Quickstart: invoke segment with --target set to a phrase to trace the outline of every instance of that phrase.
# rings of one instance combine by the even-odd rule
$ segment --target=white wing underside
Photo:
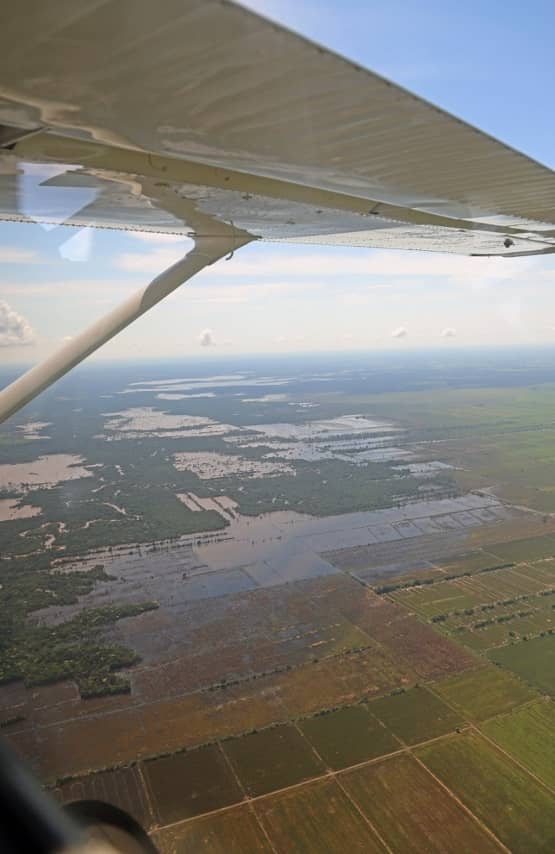
[[[219,222],[260,239],[356,246],[431,250],[469,254],[515,255],[555,251],[555,175],[552,171],[376,75],[232,3],[207,0],[18,0],[4,18],[0,34],[0,118],[9,147],[0,150],[0,218],[180,233],[194,231],[190,216],[191,205],[213,220],[207,229],[217,235]]]

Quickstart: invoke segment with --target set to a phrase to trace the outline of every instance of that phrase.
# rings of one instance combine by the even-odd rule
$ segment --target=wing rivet
[[[506,239],[505,237],[504,244],[505,248],[509,248],[514,245],[514,241],[511,238],[507,237]]]

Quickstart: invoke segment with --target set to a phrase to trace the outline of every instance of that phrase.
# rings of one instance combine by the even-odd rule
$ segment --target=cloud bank
[[[32,344],[35,338],[34,332],[30,324],[24,317],[14,310],[5,301],[0,301],[0,347],[21,346]]]

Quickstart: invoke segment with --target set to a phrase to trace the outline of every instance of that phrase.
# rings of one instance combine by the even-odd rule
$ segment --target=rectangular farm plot
[[[176,854],[176,852],[194,852],[194,854],[248,854],[271,854],[272,850],[251,808],[246,805],[241,806],[213,815],[206,816],[169,828],[156,832],[153,836],[154,841],[161,854]]]
[[[462,717],[451,709],[441,700],[425,688],[416,687],[407,691],[378,699],[371,702],[368,707],[372,715],[376,717],[398,737],[410,745],[454,731],[464,723]]]
[[[216,744],[190,751],[144,762],[145,775],[152,793],[155,808],[161,824],[167,824],[223,807],[242,800],[243,794],[234,778],[220,749]]]
[[[489,666],[459,674],[434,684],[434,690],[448,702],[460,710],[469,720],[482,721],[499,714],[507,712],[538,697],[537,693],[515,676],[499,668]]]
[[[524,565],[523,565],[518,567],[501,569],[475,576],[468,580],[468,587],[473,587],[479,594],[483,589],[484,593],[482,601],[487,602],[489,597],[496,600],[502,600],[518,596],[536,593],[545,588],[544,584],[537,579],[526,574]]]
[[[472,573],[498,566],[504,562],[495,555],[488,551],[482,550],[465,554],[445,560],[439,560],[436,562],[444,571],[446,575],[462,574],[468,572]]]
[[[516,563],[535,560],[555,555],[555,536],[545,535],[499,543],[487,547],[495,555],[504,561]]]
[[[476,734],[465,733],[418,749],[417,754],[429,769],[466,804],[487,827],[515,854],[546,853],[555,851],[555,813],[552,795],[538,782],[494,747]]]
[[[280,725],[265,730],[247,735],[224,742],[222,746],[238,777],[248,794],[252,796],[257,796],[298,783],[323,773],[324,769],[307,740],[292,725]]]
[[[138,766],[109,771],[93,773],[64,783],[54,790],[53,794],[63,803],[82,800],[90,800],[106,802],[122,809],[133,817],[143,828],[148,828],[153,822],[153,818],[150,812],[147,796]]]
[[[474,607],[492,598],[467,589],[457,581],[438,581],[433,584],[401,589],[390,594],[393,599],[408,608],[415,611],[428,619],[440,614],[446,614],[458,610]]]
[[[410,684],[413,680],[413,674],[402,663],[398,663],[389,651],[372,641],[369,647],[359,652],[324,659],[314,664],[308,664],[277,676],[275,685],[279,685],[279,696],[290,718],[301,717],[325,708],[336,707],[345,703],[352,703],[354,698],[365,696],[378,696],[390,691],[401,684]]]
[[[299,727],[318,753],[331,769],[339,769],[390,753],[402,747],[399,742],[388,729],[370,714],[366,706],[360,704],[326,714],[318,715],[300,722]]]
[[[489,652],[490,659],[515,673],[530,684],[540,690],[555,696],[555,635],[548,635],[494,649]]]
[[[547,784],[555,788],[555,703],[543,700],[526,706],[511,713],[494,718],[481,726],[482,731]]]
[[[401,616],[397,615],[389,622],[376,622],[372,625],[363,626],[367,633],[376,640],[381,643],[401,661],[412,668],[421,676],[427,678],[438,678],[449,673],[460,671],[476,665],[476,659],[464,649],[416,618],[409,615],[402,616],[402,609],[398,606]]]
[[[546,587],[550,587],[555,586],[555,559],[551,558],[534,563],[527,564],[521,568],[521,571],[530,577],[538,580]]]
[[[374,764],[349,771],[339,777],[341,782],[356,803],[376,828],[389,847],[390,851],[419,854],[423,852],[467,852],[467,854],[497,852],[502,849],[495,841],[423,767],[419,762],[409,755],[388,758]]]
[[[386,850],[372,829],[333,778],[317,781],[256,801],[254,808],[269,836],[276,854],[314,854],[319,851],[328,854],[380,854]]]

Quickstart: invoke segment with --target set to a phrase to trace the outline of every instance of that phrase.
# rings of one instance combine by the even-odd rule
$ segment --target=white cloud
[[[160,246],[155,245],[161,241],[151,241],[154,245],[149,252],[128,252],[122,253],[115,259],[115,266],[121,270],[128,272],[134,272],[158,274],[182,258],[189,252],[193,242],[186,237],[177,241],[165,242]]]
[[[391,333],[391,337],[396,338],[401,338],[406,337],[408,333],[406,328],[402,326],[395,328]]]
[[[215,346],[215,342],[213,332],[211,329],[204,329],[200,334],[198,339],[201,346],[206,347]]]
[[[456,330],[451,327],[447,327],[442,330],[441,335],[442,338],[455,337],[456,335]]]
[[[6,302],[0,301],[0,347],[21,346],[28,345],[34,343],[35,335],[33,329],[27,320],[21,315],[10,307]]]

